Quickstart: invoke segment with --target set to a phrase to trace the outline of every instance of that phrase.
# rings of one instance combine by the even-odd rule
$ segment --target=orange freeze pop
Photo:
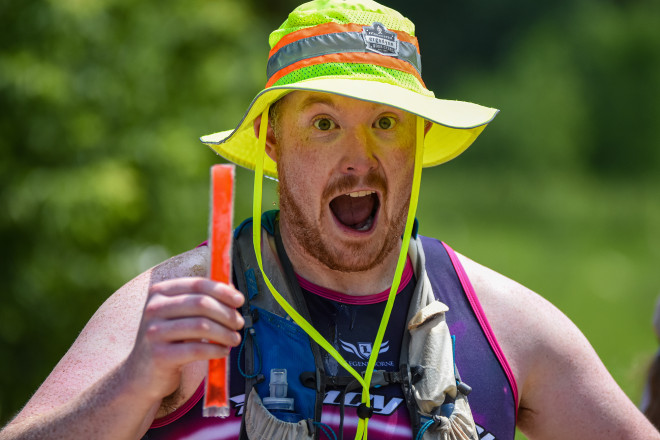
[[[211,172],[211,201],[210,238],[209,242],[211,254],[210,278],[215,281],[223,282],[229,284],[231,275],[231,246],[232,232],[234,165],[212,165]],[[203,413],[204,417],[227,417],[229,413],[229,378],[228,357],[209,360],[205,399]]]

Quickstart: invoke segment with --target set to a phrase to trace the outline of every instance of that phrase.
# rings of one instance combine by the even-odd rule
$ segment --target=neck
[[[355,272],[345,272],[331,269],[315,258],[311,256],[289,232],[284,222],[280,221],[280,230],[284,247],[296,273],[316,285],[354,296],[363,296],[377,294],[391,287],[401,248],[400,242],[383,260],[371,268],[363,271]]]

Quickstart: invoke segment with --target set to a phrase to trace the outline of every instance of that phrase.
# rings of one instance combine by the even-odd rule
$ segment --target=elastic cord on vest
[[[359,382],[362,387],[361,401],[366,407],[370,407],[370,398],[369,389],[376,361],[398,289],[405,264],[417,206],[421,177],[424,137],[424,119],[418,116],[416,123],[416,141],[414,171],[408,215],[404,231],[402,245],[389,295],[368,363],[364,378],[353,368],[346,361],[336,349],[279,294],[270,281],[263,269],[261,249],[261,217],[263,170],[268,119],[269,105],[262,113],[259,135],[257,157],[255,168],[253,208],[253,244],[257,261],[262,275],[267,286],[275,299],[286,312],[313,340],[323,348],[344,368]],[[368,418],[359,418],[355,439],[367,440]]]

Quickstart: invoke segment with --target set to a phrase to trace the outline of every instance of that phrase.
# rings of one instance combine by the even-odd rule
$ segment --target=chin
[[[378,267],[395,250],[399,241],[398,236],[393,240],[389,237],[377,238],[384,233],[379,234],[377,228],[374,228],[367,233],[358,233],[354,231],[347,233],[340,233],[336,240],[331,237],[335,234],[322,234],[322,245],[311,248],[305,244],[307,253],[329,269],[347,273],[363,272]]]

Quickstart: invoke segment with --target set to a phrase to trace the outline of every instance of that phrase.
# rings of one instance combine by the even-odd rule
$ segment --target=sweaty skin
[[[188,400],[203,379],[205,360],[226,354],[228,347],[239,345],[243,319],[234,309],[242,304],[243,296],[232,287],[205,279],[209,250],[200,248],[174,258],[138,276],[113,294],[91,319],[68,352],[15,419],[0,434],[0,439],[140,439],[156,416],[168,414]],[[413,116],[396,109],[337,96],[296,91],[287,96],[280,108],[278,137],[269,126],[266,152],[278,163],[281,180],[281,229],[285,246],[297,273],[316,284],[356,296],[384,291],[391,285],[410,193],[415,126]],[[512,369],[519,389],[519,427],[530,440],[659,440],[660,435],[619,388],[580,331],[568,318],[543,298],[506,277],[459,255],[498,341]],[[347,214],[336,198],[348,195],[373,199],[359,202],[356,212]],[[357,226],[346,219],[353,215],[360,217]],[[372,201],[371,211],[365,221],[363,212]],[[220,342],[209,345],[204,339]]]

